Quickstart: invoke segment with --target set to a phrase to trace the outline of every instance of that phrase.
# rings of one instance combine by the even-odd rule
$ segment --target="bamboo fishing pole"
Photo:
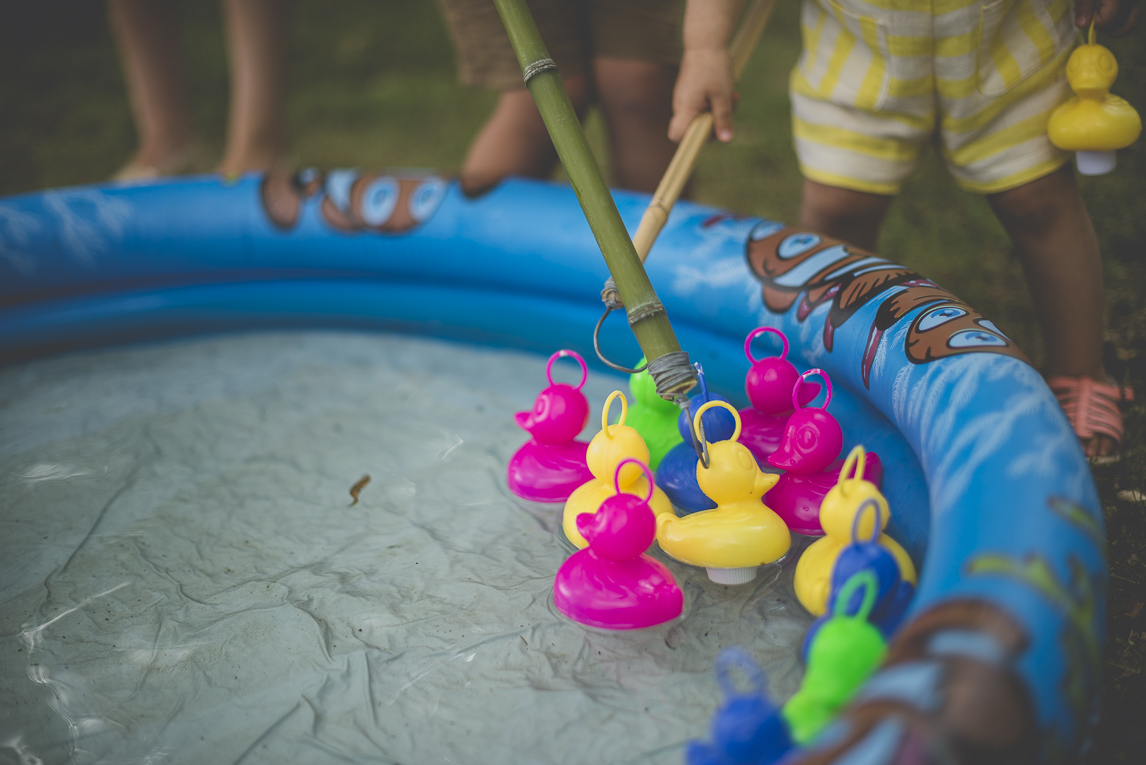
[[[680,402],[696,382],[696,374],[685,352],[681,349],[664,308],[647,276],[589,146],[556,67],[523,0],[494,0],[522,70],[526,85],[535,102],[626,308],[629,324],[645,356],[659,396]]]
[[[701,150],[707,142],[713,127],[713,114],[706,110],[692,119],[644,214],[633,239],[635,249],[640,259],[644,262],[695,167]],[[734,82],[739,79],[773,11],[776,0],[754,0],[745,13],[729,47]]]

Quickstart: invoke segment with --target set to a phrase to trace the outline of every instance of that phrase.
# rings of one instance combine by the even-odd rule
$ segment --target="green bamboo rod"
[[[556,67],[550,57],[524,0],[494,0],[522,69],[526,84],[536,104],[626,308],[631,328],[645,356],[651,364],[663,356],[683,353],[663,307],[647,276],[589,146]],[[667,399],[692,387],[693,379],[676,383],[675,390],[657,390]]]

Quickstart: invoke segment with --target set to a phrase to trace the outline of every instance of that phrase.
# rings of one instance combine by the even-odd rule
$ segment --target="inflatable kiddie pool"
[[[777,326],[791,339],[797,365],[827,369],[838,390],[832,409],[845,424],[846,449],[858,441],[881,455],[896,535],[922,567],[918,593],[884,665],[840,718],[802,756],[809,762],[924,762],[935,751],[967,763],[1069,760],[1084,742],[1096,708],[1104,615],[1103,519],[1087,463],[1051,393],[1020,352],[994,325],[956,297],[914,272],[837,242],[773,222],[680,203],[651,254],[647,269],[684,348],[703,365],[710,384],[743,406],[743,337],[757,325]],[[605,267],[570,188],[512,179],[479,199],[466,199],[455,183],[433,176],[306,172],[293,176],[248,176],[231,184],[209,177],[136,185],[109,185],[55,190],[0,200],[0,358],[10,362],[76,349],[183,335],[282,327],[346,327],[415,333],[544,353],[569,347],[589,356]],[[18,612],[24,602],[0,582],[9,642],[56,617]],[[638,352],[623,320],[606,322],[602,346],[612,358],[628,359]],[[617,204],[627,224],[635,227],[647,198],[618,192]],[[4,673],[38,675],[33,655],[12,649]],[[46,718],[65,711],[58,689],[36,700]],[[67,719],[73,737],[81,736],[84,720]]]

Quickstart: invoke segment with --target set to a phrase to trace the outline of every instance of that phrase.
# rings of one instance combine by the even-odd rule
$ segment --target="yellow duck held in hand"
[[[627,400],[621,391],[614,391],[605,402],[602,412],[602,428],[589,443],[586,455],[587,466],[594,478],[574,490],[565,504],[563,515],[563,528],[567,538],[579,548],[586,548],[588,543],[578,530],[576,523],[577,516],[583,513],[594,514],[606,499],[616,494],[613,478],[621,462],[630,457],[648,465],[649,451],[643,439],[634,428],[625,424],[628,409]],[[622,469],[618,482],[622,491],[643,496],[648,493],[648,482],[638,465],[629,464]],[[657,516],[663,514],[674,515],[671,502],[663,491],[654,485],[649,506]],[[608,425],[608,414],[611,403],[618,398],[621,402],[621,414],[618,424]]]
[[[794,589],[802,605],[813,615],[820,616],[825,612],[829,593],[832,571],[842,549],[852,543],[853,526],[857,539],[872,539],[877,515],[881,522],[881,529],[885,528],[890,516],[887,501],[874,484],[862,478],[865,465],[865,452],[862,446],[856,446],[849,454],[841,471],[839,480],[822,501],[819,517],[826,535],[809,546],[798,561],[794,577]],[[902,579],[914,585],[918,582],[913,563],[904,549],[886,534],[880,533],[879,544],[889,551],[898,563]],[[860,518],[857,527],[856,515],[868,500],[875,500],[879,511],[873,516]]]
[[[776,484],[779,476],[762,472],[748,448],[736,441],[742,429],[738,412],[725,401],[710,401],[697,410],[693,424],[694,430],[703,438],[700,422],[703,413],[716,405],[728,409],[735,418],[735,430],[730,440],[708,443],[709,468],[698,462],[696,473],[700,489],[717,504],[716,508],[699,512],[680,518],[672,514],[660,515],[657,520],[657,540],[663,551],[675,559],[692,565],[705,567],[711,580],[721,584],[743,584],[755,578],[758,566],[775,562],[786,554],[791,544],[790,532],[783,520],[762,501],[762,496]]]
[[[1076,163],[1082,175],[1099,175],[1112,171],[1115,165],[1115,150],[1127,147],[1137,139],[1142,129],[1141,119],[1132,106],[1123,99],[1108,93],[1118,74],[1118,65],[1110,49],[1095,43],[1094,25],[1092,21],[1088,43],[1075,50],[1069,58],[1066,71],[1068,82],[1076,95],[1053,111],[1048,122],[1048,135],[1052,143],[1060,149],[1076,152]]]

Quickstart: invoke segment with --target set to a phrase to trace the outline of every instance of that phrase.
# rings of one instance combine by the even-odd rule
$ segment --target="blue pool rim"
[[[1081,748],[1096,712],[1104,637],[1106,574],[1102,512],[1088,465],[1072,431],[1041,377],[991,323],[917,274],[771,221],[681,202],[651,253],[647,270],[686,351],[703,364],[710,384],[743,407],[744,337],[754,326],[771,325],[787,333],[797,365],[826,369],[839,392],[831,409],[851,426],[845,449],[859,442],[881,454],[896,533],[923,569],[906,632],[942,622],[944,632],[910,661],[942,665],[949,636],[991,630],[1006,621],[1004,654],[983,660],[993,671],[1016,679],[1015,703],[1030,717],[1028,731],[1010,733],[1033,741],[1039,760],[1069,759]],[[427,175],[382,176],[340,171],[279,185],[297,204],[297,217],[272,222],[265,203],[269,180],[255,174],[228,183],[215,176],[52,190],[0,199],[0,361],[11,362],[55,352],[176,336],[261,328],[334,327],[419,333],[543,353],[570,347],[592,358],[591,329],[602,309],[598,293],[607,272],[571,189],[555,184],[511,179],[477,200],[464,197],[456,183]],[[913,697],[902,666],[877,673],[855,703],[890,700],[901,706],[900,729],[931,720],[930,732],[946,730],[943,710]],[[818,747],[828,760],[877,729],[859,710],[828,730]],[[846,306],[839,292],[811,290],[825,275],[853,288],[873,268],[896,276]],[[612,315],[602,336],[605,352],[624,363],[640,355],[621,314]],[[632,231],[647,203],[647,196],[616,192],[617,207]],[[819,268],[819,260],[852,266],[841,276]],[[939,354],[918,355],[923,336]]]

